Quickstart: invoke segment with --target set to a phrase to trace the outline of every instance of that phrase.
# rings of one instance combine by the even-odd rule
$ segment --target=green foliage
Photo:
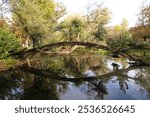
[[[13,13],[13,18],[14,22],[18,24],[20,30],[22,30],[24,34],[25,34],[32,40],[33,46],[34,47],[39,46],[43,38],[44,40],[47,36],[48,31],[48,27],[50,26],[48,22],[48,19],[51,18],[54,10],[54,6],[52,2],[47,0],[48,1],[34,0],[25,0],[17,1],[11,0],[11,4]]]
[[[84,29],[85,27],[84,28],[85,24],[85,19],[79,16],[74,16],[66,18],[63,22],[62,21],[58,27],[57,27],[59,31],[60,31],[62,36],[62,40],[69,41],[79,41],[83,40]]]
[[[105,38],[107,32],[106,28],[108,23],[109,23],[110,19],[110,11],[106,8],[103,7],[102,4],[98,5],[99,4],[94,5],[93,7],[89,7],[88,9],[87,16],[87,28],[86,26],[88,41],[93,41],[93,39],[98,41],[103,41]]]
[[[4,63],[8,66],[12,66],[16,65],[16,64],[18,61],[14,59],[10,58],[6,58],[8,59],[4,59],[3,62]]]
[[[105,50],[100,49],[96,52],[98,52],[98,54],[103,55],[107,55],[109,52]]]
[[[15,28],[14,32],[17,33],[17,37],[19,35],[19,37],[23,38],[25,40],[30,40],[30,44],[32,44],[34,48],[35,47],[52,42],[51,40],[53,40],[57,34],[55,34],[55,26],[56,26],[59,19],[60,18],[64,15],[65,11],[65,7],[61,4],[60,3],[56,3],[52,0],[13,0],[9,0],[8,2],[8,6],[11,6],[6,10],[10,10],[10,11],[12,15],[12,23]],[[19,34],[18,33],[19,31]]]
[[[100,5],[95,5],[95,7],[90,7],[86,16],[85,17],[81,16],[75,16],[67,17],[63,22],[62,21],[58,27],[58,29],[62,34],[62,40],[72,41],[87,41],[91,42],[96,41],[98,42],[104,40],[107,32],[106,27],[110,19],[110,13],[108,9],[106,8],[104,8]]]
[[[104,40],[105,36],[107,32],[105,26],[106,25],[100,24],[99,24],[97,28],[97,31],[93,32],[94,37],[98,40]]]
[[[0,28],[0,55],[1,53],[0,57],[1,59],[6,58],[9,54],[9,52],[13,51],[13,52],[17,50],[20,46],[20,42],[19,41],[14,34],[4,29]]]
[[[71,26],[70,24],[71,28],[72,33],[73,32],[77,32],[77,33],[81,31],[83,27],[83,23],[80,19],[76,18],[74,18],[71,22]]]
[[[108,46],[114,48],[118,49],[122,49],[128,47],[129,47],[129,46],[131,42],[132,37],[128,29],[128,21],[126,19],[122,19],[122,21],[121,25],[117,25],[112,28],[107,31],[109,31],[108,33],[106,42]]]
[[[113,48],[119,49],[123,49],[124,48],[129,47],[129,46],[131,42],[130,33],[127,31],[122,31],[122,33],[120,33],[120,35],[115,38],[111,39],[107,39],[107,45]]]

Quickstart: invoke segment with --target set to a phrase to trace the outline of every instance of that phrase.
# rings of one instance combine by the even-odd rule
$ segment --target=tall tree
[[[144,38],[144,41],[149,40],[150,36],[150,3],[145,1],[142,3],[141,9],[140,7],[140,11],[138,15],[138,21],[136,26],[130,29],[130,30],[132,34],[134,39],[142,40],[142,42]]]
[[[88,37],[90,41],[94,40],[96,39],[97,41],[104,40],[107,30],[106,32],[107,27],[106,29],[108,22],[109,24],[110,18],[110,11],[101,4],[99,4],[101,5],[97,4],[93,7],[91,7],[89,6],[87,10],[87,16],[86,14],[87,22],[87,30],[89,34],[89,37]]]
[[[8,2],[10,7],[9,8],[11,12],[12,16],[13,25],[15,26],[16,30],[19,30],[22,34],[26,41],[27,40],[31,40],[31,44],[32,43],[34,48],[42,44],[45,40],[49,40],[52,36],[54,31],[55,31],[55,25],[60,17],[63,16],[65,9],[61,6],[58,10],[58,5],[55,4],[53,0],[14,0],[9,0]]]
[[[140,7],[140,11],[138,15],[138,23],[136,24],[144,26],[145,25],[150,24],[150,3],[149,3],[145,1],[141,4],[143,5]]]

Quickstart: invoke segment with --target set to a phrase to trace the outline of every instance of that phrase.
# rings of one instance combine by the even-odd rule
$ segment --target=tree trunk
[[[117,54],[127,58],[130,60],[134,61],[141,64],[142,65],[150,65],[149,63],[143,61],[141,57],[140,59],[132,56],[124,52],[119,51],[116,49],[112,48],[102,45],[93,43],[85,42],[57,42],[59,43],[54,43],[50,44],[40,47],[35,48],[25,51],[21,52],[23,51],[18,52],[13,54],[13,56],[17,56],[21,58],[31,57],[37,54],[38,53],[43,53],[44,51],[48,51],[49,49],[49,51],[54,48],[56,47],[65,46],[83,46],[90,47],[94,48],[101,49],[109,51],[113,53],[117,53]],[[74,50],[73,48],[72,52]],[[34,43],[33,45],[35,46]]]

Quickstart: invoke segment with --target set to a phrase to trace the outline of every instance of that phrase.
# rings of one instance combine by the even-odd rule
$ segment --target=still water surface
[[[76,55],[54,56],[46,55],[44,56],[31,59],[30,60],[31,67],[25,64],[16,68],[12,68],[6,71],[0,71],[0,99],[6,100],[10,99],[11,100],[19,100],[23,99],[28,100],[34,99],[33,100],[39,99],[37,100],[52,100],[56,99],[65,100],[105,100],[137,100],[141,99],[144,100],[150,99],[150,67],[140,67],[132,66],[128,64],[128,60],[124,58],[114,58],[106,56],[94,55]]]

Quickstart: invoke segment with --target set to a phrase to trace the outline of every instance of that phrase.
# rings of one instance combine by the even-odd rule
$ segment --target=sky
[[[62,2],[67,7],[68,15],[75,13],[78,14],[84,14],[86,10],[86,8],[88,4],[88,3],[92,3],[96,2],[99,3],[103,3],[103,6],[108,8],[112,13],[111,14],[111,19],[112,17],[110,24],[108,24],[112,26],[116,25],[121,24],[122,19],[125,18],[128,20],[129,24],[130,27],[134,26],[136,23],[137,19],[137,15],[139,12],[139,8],[140,8],[142,4],[143,3],[141,2],[145,0],[55,0],[56,1]],[[150,0],[146,0],[146,1],[150,2]]]

